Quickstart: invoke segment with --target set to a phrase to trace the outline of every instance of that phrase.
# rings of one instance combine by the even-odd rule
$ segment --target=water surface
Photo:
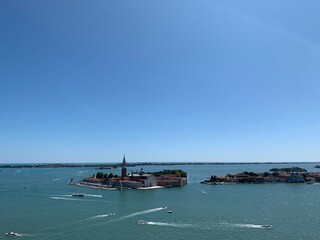
[[[0,240],[6,231],[14,231],[21,234],[21,238],[30,239],[104,239],[108,238],[117,239],[236,239],[319,239],[320,211],[320,185],[292,184],[268,184],[220,185],[216,186],[199,184],[200,181],[214,175],[222,175],[244,171],[264,172],[273,167],[289,167],[293,165],[248,164],[240,165],[178,166],[146,166],[143,170],[148,171],[177,168],[187,171],[189,184],[181,188],[150,190],[139,190],[107,191],[75,187],[66,184],[72,177],[77,180],[93,174],[97,171],[93,168],[22,169],[3,169],[0,173],[0,204],[1,208],[0,229]],[[294,164],[315,172],[314,164]],[[76,198],[71,196],[73,192],[82,192],[87,195],[83,198]],[[120,175],[120,169],[104,171]],[[272,229],[264,229],[261,225],[272,225]],[[149,224],[138,224],[139,220],[145,220]],[[139,170],[140,166],[127,171]]]

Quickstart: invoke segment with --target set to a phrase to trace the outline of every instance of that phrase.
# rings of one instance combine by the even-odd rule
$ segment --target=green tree
[[[96,178],[101,179],[104,177],[104,173],[103,172],[99,172],[96,174]]]
[[[216,178],[218,177],[211,175],[210,180],[210,182],[212,182],[216,181]]]
[[[110,173],[108,177],[111,178],[115,177],[114,176],[113,173]]]
[[[248,175],[251,176],[257,176],[259,175],[253,172],[249,172]]]

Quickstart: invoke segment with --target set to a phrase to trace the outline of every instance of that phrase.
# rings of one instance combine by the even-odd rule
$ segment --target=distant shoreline
[[[184,165],[246,165],[251,164],[249,165],[258,164],[319,164],[319,162],[138,162],[134,163],[127,163],[127,167],[144,166],[163,166]],[[54,163],[32,164],[26,163],[28,164],[0,164],[0,168],[79,168],[83,167],[84,168],[91,167],[99,169],[104,169],[117,168],[122,166],[117,163],[100,164],[96,163],[58,163]]]

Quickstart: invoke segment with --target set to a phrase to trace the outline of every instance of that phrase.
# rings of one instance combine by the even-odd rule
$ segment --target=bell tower
[[[126,162],[125,155],[124,155],[122,163],[122,167],[121,176],[122,179],[127,176]]]

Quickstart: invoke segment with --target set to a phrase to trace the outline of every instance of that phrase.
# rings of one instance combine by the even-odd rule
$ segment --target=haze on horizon
[[[320,80],[320,34],[318,30],[320,2],[315,0],[305,1],[290,0],[196,1],[184,0],[162,1],[147,0],[127,1],[123,0],[111,1],[43,1],[1,0],[0,7],[0,163],[79,162],[119,162],[125,152],[128,162],[148,161],[153,162],[175,161],[232,162],[319,161],[320,151]]]

